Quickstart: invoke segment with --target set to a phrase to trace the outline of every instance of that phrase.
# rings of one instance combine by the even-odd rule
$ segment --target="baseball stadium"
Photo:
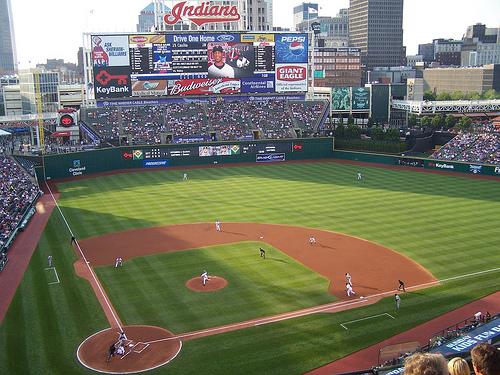
[[[490,119],[475,120],[476,132],[446,131],[438,137],[445,140],[429,154],[411,154],[410,149],[429,141],[424,135],[410,144],[398,131],[395,143],[378,142],[375,149],[349,148],[334,125],[330,101],[309,97],[308,34],[293,33],[156,32],[147,34],[87,34],[88,103],[77,109],[62,109],[52,118],[40,116],[31,122],[2,124],[4,129],[28,128],[37,134],[38,148],[28,154],[14,139],[0,156],[2,216],[0,291],[0,372],[4,374],[84,374],[103,373],[194,374],[401,374],[404,358],[417,351],[441,353],[448,358],[460,356],[469,360],[471,347],[481,342],[500,345],[500,160],[499,133]],[[378,104],[373,94],[369,106]]]

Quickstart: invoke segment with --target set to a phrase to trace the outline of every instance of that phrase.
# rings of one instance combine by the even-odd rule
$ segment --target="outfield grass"
[[[441,279],[500,267],[498,224],[500,220],[500,184],[496,181],[346,165],[326,163],[292,164],[188,170],[189,180],[182,182],[182,170],[123,174],[60,184],[62,209],[78,239],[134,228],[180,223],[231,221],[291,224],[328,229],[353,235],[377,242],[411,257]],[[176,361],[154,373],[191,373],[202,369],[205,374],[230,373],[262,374],[267,373],[298,374],[362,348],[492,292],[500,290],[499,273],[495,272],[446,283],[441,286],[405,295],[401,312],[396,321],[373,321],[368,331],[363,325],[346,331],[338,325],[342,322],[393,310],[393,299],[383,300],[377,305],[338,314],[321,314],[187,342]],[[57,214],[53,215],[0,331],[0,359],[0,373],[89,373],[75,363],[74,355],[77,345],[85,337],[105,327],[106,323],[88,284],[74,276],[72,265],[75,257],[68,243],[69,236]],[[136,323],[167,321],[181,331],[218,324],[186,304],[168,286],[173,281],[167,266],[158,285],[150,280],[160,302],[137,308],[142,298],[127,308],[118,299],[127,298],[112,290],[114,286],[107,269],[98,269],[125,320]],[[193,262],[206,260],[205,250],[170,254],[164,261],[176,263],[176,271],[197,274],[199,270],[181,269],[182,258],[194,255]],[[43,269],[47,254],[52,254],[62,283],[51,286]],[[134,259],[134,275],[153,258]],[[235,320],[245,315],[235,303],[230,311]],[[365,178],[361,181],[356,181],[356,173],[360,168]],[[261,303],[256,290],[251,303]],[[287,306],[290,296],[281,297]],[[186,313],[187,320],[182,322],[182,312]],[[212,259],[216,268],[220,259]],[[155,290],[159,284],[166,290]],[[324,298],[319,294],[310,300]]]
[[[328,293],[329,281],[278,250],[266,245],[267,259],[260,258],[258,248],[264,244],[256,242],[238,243],[136,258],[126,262],[126,267],[117,269],[112,266],[97,268],[97,273],[120,316],[124,324],[145,324],[166,327],[172,332],[181,333],[232,323],[333,302],[336,298]],[[201,274],[205,268],[209,274],[223,276],[229,283],[226,288],[213,293],[200,293],[189,290],[185,285],[186,281]]]

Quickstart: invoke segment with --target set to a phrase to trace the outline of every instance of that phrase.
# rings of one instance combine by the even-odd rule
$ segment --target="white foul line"
[[[367,296],[362,299],[356,300],[336,302],[331,303],[293,312],[286,313],[274,318],[272,317],[257,319],[252,324],[252,321],[241,322],[233,324],[196,331],[170,337],[147,342],[145,343],[150,344],[165,341],[181,339],[192,336],[207,334],[219,331],[232,330],[238,329],[238,327],[244,327],[257,326],[295,318],[338,308],[346,306],[350,306],[365,302],[369,299],[387,296],[391,295],[399,290],[393,290],[391,291],[383,292]],[[422,288],[428,286],[436,285],[440,283],[479,275],[489,273],[500,271],[500,267],[496,268],[448,278],[408,287],[405,289],[409,290]],[[387,313],[383,313],[394,319],[394,317]]]
[[[348,328],[344,325],[352,323],[366,320],[382,316],[388,316],[393,319],[395,319],[394,317],[387,313],[383,313],[381,314],[370,316],[363,318],[346,322],[339,324],[346,330],[348,330]]]
[[[102,287],[90,265],[77,240],[75,239],[75,243],[85,263],[85,265],[88,269],[92,277],[98,288],[100,293],[108,308],[112,316],[120,331],[123,332],[123,329],[107,297],[102,288]],[[54,202],[72,237],[73,239],[74,235],[66,219],[55,198],[49,186],[46,181],[44,181],[47,188]]]
[[[55,267],[48,267],[50,268],[45,268],[46,272],[48,270],[53,270],[55,274],[56,278],[57,281],[53,282],[49,282],[48,285],[55,284],[59,284],[60,282],[60,280],[59,280],[57,272]]]

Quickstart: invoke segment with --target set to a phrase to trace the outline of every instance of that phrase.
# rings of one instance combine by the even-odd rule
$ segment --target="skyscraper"
[[[400,66],[404,63],[403,32],[402,26],[403,20],[403,0],[350,0],[349,13],[349,40],[350,46],[361,48],[362,62],[368,69],[378,66]]]
[[[0,0],[0,75],[5,74],[13,74],[17,69],[17,59],[15,49],[14,29],[13,29],[11,5],[10,0]]]

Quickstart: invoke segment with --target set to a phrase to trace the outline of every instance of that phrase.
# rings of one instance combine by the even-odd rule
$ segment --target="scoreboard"
[[[296,141],[291,141],[270,142],[249,142],[238,144],[206,145],[191,145],[187,144],[175,146],[173,145],[156,147],[152,146],[122,151],[122,159],[129,160],[158,160],[173,159],[183,157],[206,157],[225,156],[229,157],[239,155],[263,155],[282,154],[302,150],[302,146],[298,146]]]
[[[96,99],[162,96],[201,95],[243,93],[302,93],[307,91],[308,43],[307,34],[293,33],[249,33],[172,32],[152,34],[91,35],[91,52],[93,71],[94,94]]]

